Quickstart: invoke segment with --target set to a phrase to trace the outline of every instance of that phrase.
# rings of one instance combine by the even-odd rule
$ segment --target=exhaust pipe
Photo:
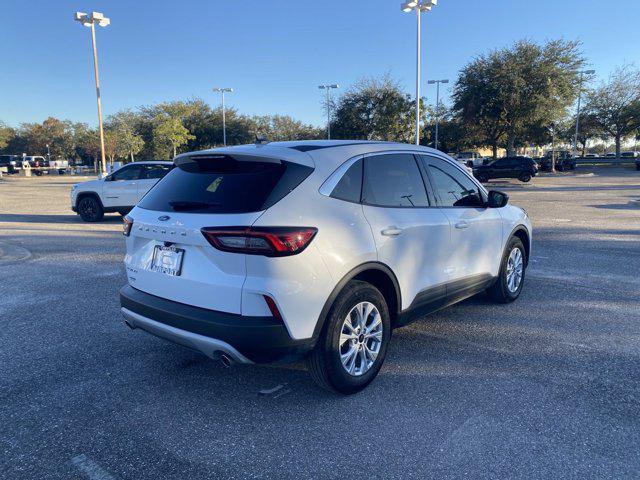
[[[227,355],[224,353],[222,353],[220,357],[221,362],[223,366],[227,368],[229,367],[233,364],[233,360]]]
[[[234,360],[228,355],[222,351],[217,351],[213,352],[213,357],[211,357],[215,360],[219,360],[222,365],[227,368],[231,366],[234,362]]]

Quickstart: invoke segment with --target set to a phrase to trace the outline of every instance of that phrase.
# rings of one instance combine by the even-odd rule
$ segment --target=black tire
[[[508,303],[512,302],[518,298],[524,285],[527,262],[526,252],[522,241],[517,237],[512,237],[507,244],[503,256],[498,277],[493,285],[487,289],[488,296],[493,300],[500,303]],[[517,289],[513,292],[508,288],[507,281],[507,266],[511,252],[516,248],[520,250],[520,254],[523,262],[521,279]]]
[[[95,197],[91,196],[86,196],[81,199],[78,203],[77,209],[79,214],[83,221],[90,222],[97,222],[102,220],[104,216],[104,211],[101,204]]]
[[[528,183],[531,179],[532,177],[530,173],[522,173],[519,177],[519,179],[521,182]]]
[[[636,170],[639,171],[640,171],[640,163],[636,163]]]
[[[390,317],[386,301],[378,289],[366,282],[353,280],[348,283],[337,297],[328,313],[323,330],[314,349],[307,358],[307,363],[311,376],[318,385],[327,390],[344,394],[354,394],[365,388],[377,375],[383,363],[391,333]],[[382,326],[382,339],[377,356],[368,370],[359,376],[352,375],[344,367],[341,360],[340,338],[344,322],[347,316],[356,305],[365,301],[374,305],[380,314]],[[354,359],[355,363],[362,360]]]
[[[476,175],[476,179],[481,183],[485,183],[488,182],[489,179],[487,175],[485,174],[479,173],[481,174]]]

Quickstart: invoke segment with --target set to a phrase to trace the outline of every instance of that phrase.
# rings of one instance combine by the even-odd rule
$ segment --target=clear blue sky
[[[113,20],[111,26],[97,30],[104,110],[107,115],[120,109],[169,100],[200,97],[216,106],[220,99],[210,91],[213,86],[232,86],[236,91],[228,97],[228,103],[246,114],[283,113],[320,126],[323,122],[318,83],[337,82],[344,89],[362,76],[376,76],[388,72],[410,92],[414,92],[415,16],[399,11],[400,0],[328,0],[312,1],[256,0],[132,1],[2,0],[0,23],[0,119],[14,126],[22,122],[41,121],[49,115],[97,124],[89,30],[72,20],[74,11],[102,11]],[[426,87],[426,78],[456,78],[458,70],[476,55],[524,38],[537,41],[561,37],[581,40],[588,60],[602,80],[621,63],[637,63],[640,58],[640,3],[636,0],[486,0],[439,0],[439,5],[423,17],[423,92],[432,102],[436,90]]]

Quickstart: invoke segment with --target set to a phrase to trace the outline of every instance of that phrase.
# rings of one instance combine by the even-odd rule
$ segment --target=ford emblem
[[[166,221],[170,219],[170,216],[166,215],[161,215],[163,216],[159,216],[158,219],[160,221]]]

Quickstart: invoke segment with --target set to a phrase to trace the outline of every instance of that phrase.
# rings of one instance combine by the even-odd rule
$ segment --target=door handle
[[[465,220],[462,220],[455,224],[455,228],[458,229],[465,229],[469,227],[470,225],[470,223]]]
[[[385,236],[397,236],[401,234],[402,233],[402,229],[398,228],[395,226],[391,226],[386,228],[381,231],[381,234]]]

